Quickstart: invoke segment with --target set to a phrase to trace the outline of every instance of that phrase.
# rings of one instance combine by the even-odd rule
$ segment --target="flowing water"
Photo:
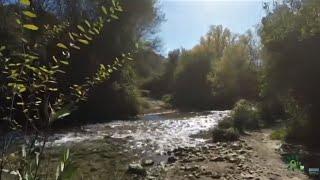
[[[207,130],[215,126],[219,120],[228,115],[230,111],[211,111],[207,112],[192,112],[186,113],[170,112],[144,115],[140,116],[138,120],[130,121],[116,121],[109,123],[105,123],[90,125],[82,127],[82,131],[62,134],[56,134],[51,137],[51,146],[58,146],[67,144],[78,143],[109,138],[116,139],[125,139],[126,148],[131,149],[137,149],[143,151],[147,151],[159,153],[183,146],[196,146],[203,143],[203,139],[192,138],[189,136],[199,132]]]
[[[199,132],[208,130],[216,125],[218,121],[224,117],[229,115],[229,111],[211,111],[207,112],[191,112],[187,113],[171,112],[144,115],[139,117],[135,120],[127,121],[118,121],[82,126],[81,130],[77,129],[71,131],[56,133],[49,137],[48,147],[46,152],[48,161],[47,172],[55,172],[61,156],[66,148],[70,149],[72,161],[78,170],[76,179],[91,179],[100,180],[129,179],[126,175],[126,171],[129,163],[138,162],[144,159],[152,159],[156,165],[167,160],[168,156],[165,152],[172,150],[178,147],[188,147],[201,146],[206,141],[203,139],[195,138],[190,136]]]

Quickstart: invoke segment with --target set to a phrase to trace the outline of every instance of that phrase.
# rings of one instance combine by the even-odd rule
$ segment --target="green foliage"
[[[161,99],[162,101],[168,104],[172,104],[173,99],[172,95],[168,94],[164,95],[163,95]]]
[[[239,40],[234,42],[233,44],[226,47],[221,58],[213,64],[213,71],[207,76],[210,82],[212,87],[213,94],[216,100],[221,104],[225,104],[228,106],[232,106],[238,100],[242,98],[250,99],[252,100],[257,99],[258,95],[258,76],[256,64],[257,59],[257,55],[255,52],[251,52],[251,50],[256,48],[253,44],[253,40],[252,36],[249,32],[248,35],[243,35],[239,37]]]
[[[168,57],[164,64],[160,64],[165,68],[161,69],[160,73],[156,74],[147,80],[142,86],[142,88],[149,90],[150,90],[152,96],[158,98],[160,98],[166,94],[172,93],[173,88],[174,84],[174,75],[178,61],[180,57],[180,51],[178,48],[177,50],[170,51]]]
[[[239,100],[235,105],[231,113],[231,117],[233,122],[233,127],[239,131],[239,132],[243,132],[245,128],[246,129],[255,129],[259,127],[259,117],[257,109],[253,104],[245,100]]]
[[[273,94],[274,95],[270,95],[262,97],[261,97],[260,101],[257,106],[259,115],[264,124],[268,126],[268,125],[272,125],[274,124],[276,120],[283,119],[287,118],[286,117],[285,113],[284,106],[281,100]]]
[[[284,141],[286,139],[287,135],[287,131],[284,127],[283,129],[276,130],[271,133],[270,138],[273,140],[280,140]]]
[[[75,175],[76,171],[76,167],[73,163],[70,158],[70,151],[68,148],[63,155],[62,160],[61,158],[60,163],[57,167],[55,177],[56,180],[72,180]]]
[[[174,104],[178,107],[186,108],[205,109],[219,108],[223,109],[230,108],[238,99],[245,98],[255,100],[258,96],[258,70],[257,66],[259,58],[259,47],[253,35],[250,31],[245,34],[240,36],[233,34],[227,29],[225,29],[221,26],[212,26],[209,32],[201,40],[200,44],[196,46],[191,50],[187,51],[182,51],[175,73],[173,90],[172,91]]]
[[[319,132],[318,128],[320,124],[319,117],[320,116],[319,109],[320,106],[319,101],[320,97],[319,94],[320,88],[317,78],[320,74],[319,68],[320,64],[318,58],[320,55],[318,49],[320,29],[319,22],[320,2],[316,0],[306,0],[304,1],[295,0],[291,1],[286,1],[274,4],[273,8],[267,10],[267,16],[263,18],[262,25],[260,31],[261,40],[263,44],[264,64],[264,70],[262,88],[261,93],[262,97],[269,97],[271,93],[279,97],[283,97],[282,103],[287,106],[286,103],[289,100],[292,107],[297,106],[300,113],[289,113],[289,118],[292,121],[288,128],[289,134],[299,136],[298,140],[305,143],[316,144],[320,143],[315,137],[319,137]],[[289,99],[294,99],[294,103]]]
[[[63,29],[68,31],[69,26],[67,22],[62,24],[51,26],[47,26],[40,30],[45,32],[37,32],[39,37],[35,40],[28,36],[28,32],[24,33],[25,37],[20,48],[13,49],[10,54],[6,54],[6,56],[2,57],[6,61],[2,61],[1,68],[2,74],[1,78],[3,81],[0,87],[4,87],[3,92],[6,96],[6,103],[1,103],[2,106],[12,105],[8,110],[0,115],[5,119],[12,123],[12,128],[22,127],[27,122],[31,123],[36,130],[38,130],[37,126],[42,126],[41,128],[48,126],[61,116],[54,115],[67,104],[74,104],[81,100],[86,99],[87,93],[91,87],[100,83],[107,79],[112,71],[123,64],[124,60],[131,58],[125,55],[122,56],[123,60],[116,59],[113,64],[106,68],[102,65],[96,75],[91,78],[87,78],[85,82],[81,85],[73,84],[69,84],[70,89],[69,94],[59,86],[58,77],[63,76],[65,67],[70,64],[70,54],[69,47],[65,44],[76,44],[73,38],[59,42],[59,35]],[[22,4],[26,5],[23,9],[21,15],[17,15],[21,20],[20,29],[25,28],[29,30],[38,31],[41,25],[28,24],[29,20],[22,17],[36,18],[37,16],[32,7],[28,6],[28,1],[21,1]],[[41,41],[47,42],[58,41],[57,46],[62,49],[50,58],[52,59],[42,56],[44,44]],[[95,28],[100,32],[108,16],[105,17],[100,17],[96,22],[92,22],[91,29],[88,26],[87,30],[91,30]],[[78,37],[87,37],[88,35],[74,31],[68,33]],[[88,45],[90,40],[85,40],[84,45]],[[62,30],[58,31],[54,27],[58,27]],[[83,47],[83,45],[78,44],[77,47]],[[120,4],[115,3],[115,8]],[[24,122],[23,119],[20,115],[24,115]],[[14,120],[19,117],[19,121]],[[53,49],[48,52],[51,53]]]
[[[85,113],[78,113],[78,116],[75,118],[81,119],[85,121],[88,120],[93,121],[92,119],[94,116],[95,121],[105,120],[109,118],[113,118],[115,117],[119,118],[124,119],[135,116],[139,111],[143,102],[140,97],[140,93],[135,81],[136,81],[136,76],[135,72],[133,68],[130,64],[126,64],[121,70],[118,78],[110,84],[109,83],[103,84],[95,89],[91,96],[89,96],[89,101],[82,106],[81,106],[79,111]],[[97,104],[104,104],[104,106],[97,106]],[[100,95],[103,94],[103,96]]]
[[[226,129],[233,128],[234,122],[233,123],[233,118],[228,116],[228,117],[223,118],[223,119],[218,122],[218,128],[222,129]]]
[[[226,129],[215,128],[212,130],[212,134],[213,142],[222,142],[235,141],[239,139],[239,135],[240,136],[238,131],[233,129],[234,128]]]
[[[207,80],[207,76],[211,69],[211,57],[209,52],[206,52],[199,47],[187,52],[182,52],[180,60],[176,69],[174,80],[175,83],[173,88],[174,105],[181,108],[192,109],[207,109],[211,107],[210,105],[212,97],[210,92],[211,90]]]
[[[78,103],[87,99],[90,90],[110,78],[111,74],[121,68],[128,61],[132,61],[131,54],[122,54],[106,66],[100,63],[97,71],[89,75],[77,83],[64,79],[69,71],[68,67],[72,62],[71,56],[84,49],[88,48],[102,31],[105,25],[111,18],[115,19],[122,10],[118,1],[112,1],[112,5],[106,10],[108,15],[100,16],[90,22],[86,21],[73,26],[68,22],[62,22],[58,24],[41,24],[39,18],[41,18],[35,10],[34,4],[27,0],[21,0],[22,7],[17,6],[18,10],[15,15],[17,20],[17,28],[22,32],[20,41],[0,46],[0,74],[1,85],[0,105],[1,112],[0,116],[1,120],[7,121],[12,131],[20,131],[33,137],[32,141],[27,143],[22,150],[22,155],[18,160],[17,166],[13,167],[15,169],[9,171],[14,172],[20,179],[31,180],[35,180],[40,178],[39,172],[47,139],[47,133],[53,123],[58,120],[70,115]],[[70,179],[74,169],[69,157],[69,152],[67,150],[57,169],[56,179]],[[41,142],[41,147],[36,146],[36,142]],[[1,176],[3,166],[1,164],[0,175]],[[41,149],[36,151],[33,149]]]

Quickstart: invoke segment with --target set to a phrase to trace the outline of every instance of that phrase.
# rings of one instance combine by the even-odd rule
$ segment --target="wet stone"
[[[173,156],[172,156],[168,158],[167,162],[168,164],[175,163],[177,160],[177,158]]]
[[[141,166],[143,165],[136,163],[132,163],[134,164],[129,164],[128,171],[129,173],[141,175],[146,175],[146,170]]]
[[[150,159],[149,159],[142,161],[142,165],[145,166],[152,166],[154,163],[154,161]]]
[[[199,169],[199,167],[197,166],[186,166],[185,169],[187,171],[195,171]]]
[[[215,179],[219,179],[221,176],[219,173],[215,172],[213,172],[211,176],[211,177]]]
[[[210,161],[219,162],[220,161],[224,161],[224,158],[220,156],[216,157],[214,157],[210,159]]]

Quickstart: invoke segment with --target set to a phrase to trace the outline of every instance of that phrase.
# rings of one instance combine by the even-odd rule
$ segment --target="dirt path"
[[[293,180],[300,180],[309,179],[307,176],[300,172],[296,171],[289,171],[281,159],[280,155],[274,150],[280,146],[280,141],[270,140],[269,136],[272,130],[262,130],[258,132],[254,132],[242,137],[239,141],[230,143],[216,143],[216,144],[201,148],[191,148],[176,150],[173,152],[177,159],[176,163],[169,165],[164,179],[171,180],[196,179],[204,180],[211,179],[254,179]]]

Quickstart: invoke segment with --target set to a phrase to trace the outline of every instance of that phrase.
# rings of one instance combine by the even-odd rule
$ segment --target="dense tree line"
[[[149,90],[151,96],[165,100],[177,108],[188,110],[231,109],[238,100],[245,99],[255,102],[261,119],[267,124],[272,123],[277,119],[283,119],[286,123],[287,138],[316,144],[313,137],[319,136],[319,115],[320,100],[318,80],[319,73],[318,46],[320,37],[319,19],[320,3],[316,0],[285,0],[281,2],[270,4],[265,4],[266,15],[262,20],[257,34],[249,31],[241,35],[232,33],[229,29],[218,26],[212,26],[207,33],[200,39],[200,43],[190,50],[180,49],[171,51],[166,58],[160,55],[161,41],[155,36],[159,25],[164,19],[156,0],[122,0],[122,6],[125,11],[118,15],[111,17],[109,24],[103,27],[97,38],[85,37],[93,40],[90,45],[78,51],[72,51],[69,56],[71,60],[65,75],[56,77],[60,88],[68,91],[68,84],[80,84],[83,79],[96,72],[97,67],[102,64],[109,69],[111,76],[109,81],[105,82],[86,97],[88,101],[79,105],[79,111],[73,115],[73,119],[90,120],[101,120],[119,118],[126,118],[138,114],[143,103],[141,96],[141,90]],[[60,50],[57,44],[70,38],[69,31],[82,30],[78,25],[83,21],[92,22],[99,20],[99,14],[95,9],[103,4],[112,5],[112,1],[96,0],[86,0],[82,1],[70,0],[35,0],[29,5],[39,18],[29,21],[51,29],[57,38],[46,42],[40,54],[42,59],[49,59]],[[43,36],[50,36],[45,30],[38,33],[23,32],[19,30],[16,20],[16,14],[22,7],[13,1],[6,1],[2,0],[0,6],[0,36],[1,42],[7,46],[0,51],[4,55],[10,54],[9,49],[13,50],[22,48],[16,45],[31,38],[34,42],[40,41]],[[134,61],[128,62],[119,67],[111,67],[114,58],[121,57],[124,52],[131,52],[138,43],[139,49],[133,56]],[[65,26],[53,26],[62,22],[66,22]]]
[[[46,30],[39,29],[37,33],[20,31],[17,21],[17,13],[24,10],[19,1],[1,1],[0,8],[1,19],[0,32],[1,45],[6,45],[6,49],[0,53],[7,55],[11,53],[7,50],[13,50],[19,47],[22,41],[30,40],[33,42],[41,41],[42,36],[50,36],[55,35],[55,37],[43,42],[43,46],[39,53],[45,64],[46,59],[51,59],[61,48],[65,48],[62,43],[58,48],[57,44],[73,38],[80,38],[75,35],[67,32],[80,31],[85,30],[87,34],[83,38],[81,42],[89,45],[80,49],[77,44],[73,44],[70,52],[63,52],[70,60],[64,74],[57,76],[57,81],[60,89],[69,90],[69,84],[81,84],[85,78],[95,73],[100,64],[104,65],[112,75],[109,80],[100,85],[86,97],[87,101],[79,104],[78,110],[71,117],[71,122],[80,122],[73,119],[82,120],[85,122],[99,119],[103,120],[117,118],[121,117],[125,118],[136,115],[139,111],[141,102],[138,86],[141,81],[154,75],[161,69],[162,63],[162,58],[157,52],[162,44],[155,35],[158,25],[163,21],[163,16],[158,6],[157,1],[143,0],[134,1],[125,0],[121,1],[122,12],[118,14],[112,14],[117,9],[101,9],[101,5],[112,7],[114,1],[103,0],[85,1],[77,1],[61,0],[57,1],[45,0],[35,0],[30,2],[30,8],[38,18],[29,18],[32,23],[37,24],[38,27],[45,27]],[[93,38],[92,34],[97,34],[96,29],[87,32],[86,28],[91,22],[100,21],[101,11],[113,16],[105,20],[109,23],[99,31],[99,36]],[[131,52],[130,56],[132,60],[120,66],[114,67],[113,63],[115,59],[121,60],[121,58],[126,56],[125,52]],[[66,26],[57,26],[62,23]],[[137,44],[140,48],[136,51]],[[48,33],[49,29],[53,32]]]
[[[169,53],[165,68],[166,69],[160,77],[147,84],[149,89],[153,90],[158,97],[162,95],[171,94],[171,103],[179,108],[186,109],[223,109],[232,107],[236,101],[243,98],[252,99],[256,99],[258,95],[258,79],[257,74],[259,55],[258,46],[251,32],[244,35],[238,35],[231,33],[229,29],[224,28],[221,26],[212,26],[207,34],[201,38],[201,43],[190,50],[175,50]]]
[[[260,119],[265,124],[271,124],[280,119],[285,123],[285,131],[287,140],[296,140],[310,145],[319,144],[316,137],[319,137],[319,128],[320,89],[318,77],[320,72],[319,55],[318,49],[320,37],[319,19],[320,3],[316,0],[286,0],[263,5],[267,15],[262,19],[256,34],[249,31],[241,35],[236,35],[221,26],[212,26],[207,34],[201,38],[200,43],[190,50],[181,49],[170,53],[165,64],[165,69],[162,74],[145,84],[145,88],[150,90],[157,98],[166,97],[176,107],[182,109],[231,109],[236,102],[241,99],[246,99],[255,103]]]
[[[310,144],[320,144],[316,137],[319,137],[319,111],[320,105],[319,80],[320,70],[319,51],[320,35],[319,22],[320,2],[316,0],[292,0],[281,3],[275,3],[271,6],[266,6],[267,11],[267,15],[262,21],[262,26],[260,30],[260,34],[263,46],[264,66],[262,92],[262,97],[275,96],[274,99],[280,99],[282,105],[286,113],[287,125],[287,139],[296,140]]]

